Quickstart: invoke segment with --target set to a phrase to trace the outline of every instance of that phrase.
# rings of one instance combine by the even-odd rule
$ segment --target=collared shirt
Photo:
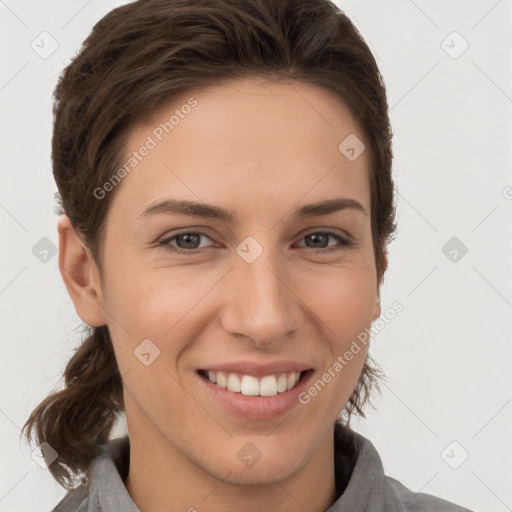
[[[473,512],[468,509],[431,495],[424,493],[414,493],[394,478],[385,476],[381,459],[373,444],[366,438],[348,428],[336,423],[334,438],[336,499],[326,512]],[[129,472],[129,455],[130,451],[129,436],[111,440],[103,446],[101,454],[93,460],[90,470],[88,487],[83,484],[67,493],[52,512],[141,512],[131,499],[124,484]]]

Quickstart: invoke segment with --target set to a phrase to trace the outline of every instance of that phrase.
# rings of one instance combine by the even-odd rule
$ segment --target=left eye
[[[303,239],[309,239],[313,241],[320,241],[322,244],[322,241],[328,241],[329,237],[333,238],[338,241],[338,245],[331,246],[330,248],[316,247],[307,247],[320,252],[330,252],[342,250],[352,246],[356,243],[333,232],[314,232],[308,234],[303,237]]]
[[[185,232],[176,234],[159,242],[159,245],[165,250],[183,254],[193,254],[200,251],[200,238],[204,237],[212,240],[209,236],[204,233],[198,232]],[[338,243],[338,245],[321,247],[305,247],[318,252],[330,252],[344,249],[354,245],[353,241],[345,238],[333,232],[312,232],[304,236],[301,240],[309,240],[315,243],[320,242],[320,245],[325,245],[324,242],[328,244],[329,238],[334,238]],[[176,242],[178,247],[171,245],[171,242]]]

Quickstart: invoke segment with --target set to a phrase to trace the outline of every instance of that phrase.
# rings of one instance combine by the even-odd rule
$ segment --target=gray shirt
[[[335,454],[335,475],[337,499],[326,512],[473,512],[468,509],[425,493],[414,493],[397,480],[385,475],[380,457],[373,444],[361,435],[336,423],[334,440]],[[51,512],[140,512],[128,493],[124,484],[129,471],[129,437],[125,436],[111,440],[104,446],[102,452],[92,463],[89,475],[89,486],[82,485],[68,493]]]

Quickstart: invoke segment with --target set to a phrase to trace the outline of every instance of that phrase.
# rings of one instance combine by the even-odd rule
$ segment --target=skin
[[[324,511],[335,499],[333,437],[334,422],[348,400],[360,376],[366,354],[365,346],[308,405],[297,404],[289,413],[272,420],[248,420],[227,411],[213,400],[195,373],[195,368],[240,359],[263,362],[279,359],[307,362],[314,368],[313,383],[349,348],[353,340],[380,315],[370,216],[369,150],[350,162],[337,147],[352,132],[365,142],[364,134],[345,104],[334,94],[318,86],[297,82],[269,82],[259,79],[246,79],[191,92],[159,108],[130,134],[127,155],[141,147],[154,129],[193,95],[199,103],[117,186],[108,215],[103,261],[104,279],[101,283],[95,262],[65,216],[59,222],[61,272],[80,319],[92,326],[108,325],[123,382],[127,422],[131,445],[130,472],[125,484],[135,504],[144,512],[196,510],[297,511]],[[164,213],[139,222],[136,217],[154,201],[167,198],[191,199],[237,211],[239,223]],[[296,206],[339,197],[355,198],[366,210],[366,214],[350,209],[308,219],[293,219],[291,213]],[[206,233],[197,242],[177,239],[167,244],[184,251],[200,245],[198,255],[167,252],[157,243],[184,229]],[[162,351],[150,366],[144,366],[133,352],[147,337]],[[235,250],[248,235],[261,245],[263,253],[249,265]],[[262,454],[253,467],[244,466],[235,454],[250,441]],[[308,235],[328,230],[357,242],[346,249],[333,236],[316,243]],[[338,246],[341,250],[325,253],[325,249]]]

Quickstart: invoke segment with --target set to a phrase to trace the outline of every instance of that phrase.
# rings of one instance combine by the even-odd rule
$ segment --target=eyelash
[[[328,248],[311,248],[305,247],[305,248],[317,253],[330,253],[347,249],[357,244],[356,242],[342,237],[336,233],[329,231],[314,231],[303,236],[301,240],[308,236],[315,234],[329,235],[337,239],[340,245]],[[183,235],[196,235],[205,236],[211,239],[206,233],[191,231],[185,231],[172,236],[160,241],[158,244],[163,250],[179,254],[193,255],[202,252],[202,249],[191,249],[187,250],[174,247],[170,245],[170,242]]]

